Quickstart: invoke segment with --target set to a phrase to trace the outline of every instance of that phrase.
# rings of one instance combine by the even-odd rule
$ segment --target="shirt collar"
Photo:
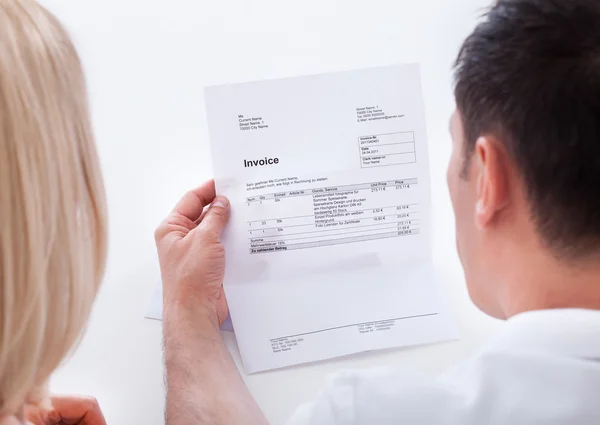
[[[503,331],[491,344],[491,348],[500,348],[521,349],[529,351],[542,351],[549,354],[556,354],[571,357],[586,359],[595,359],[600,361],[600,310],[568,309],[531,311],[514,316],[508,320]]]

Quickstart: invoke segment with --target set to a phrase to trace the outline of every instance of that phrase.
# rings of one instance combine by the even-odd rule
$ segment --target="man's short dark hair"
[[[598,254],[600,250],[600,0],[499,0],[466,40],[457,59],[455,71],[457,108],[461,114],[466,138],[466,162],[472,154],[479,135],[492,134],[503,142],[521,174],[526,187],[532,214],[542,238],[556,253],[573,258]]]

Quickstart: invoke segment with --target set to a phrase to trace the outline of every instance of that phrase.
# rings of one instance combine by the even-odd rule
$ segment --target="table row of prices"
[[[249,207],[257,209],[256,213],[267,212],[273,214],[279,212],[283,214],[248,221],[248,237],[250,253],[255,254],[359,242],[420,234],[421,215],[419,205],[416,201],[417,179],[409,179],[360,184],[346,186],[312,189],[299,194],[296,191],[260,196],[248,203]],[[416,202],[405,202],[412,199]]]

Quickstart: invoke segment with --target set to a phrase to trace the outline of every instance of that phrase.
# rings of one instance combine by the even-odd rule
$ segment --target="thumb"
[[[224,228],[229,220],[230,212],[230,204],[227,198],[223,197],[217,197],[212,203],[198,227],[203,231],[208,231],[218,235],[220,237]]]

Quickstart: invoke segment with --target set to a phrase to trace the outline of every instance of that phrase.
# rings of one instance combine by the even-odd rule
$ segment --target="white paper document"
[[[205,95],[217,193],[231,199],[232,216],[223,237],[227,263],[224,287],[245,369],[250,373],[341,356],[364,351],[456,339],[457,331],[441,299],[431,263],[430,238],[430,188],[427,139],[418,65],[400,65],[362,70],[206,88]]]

